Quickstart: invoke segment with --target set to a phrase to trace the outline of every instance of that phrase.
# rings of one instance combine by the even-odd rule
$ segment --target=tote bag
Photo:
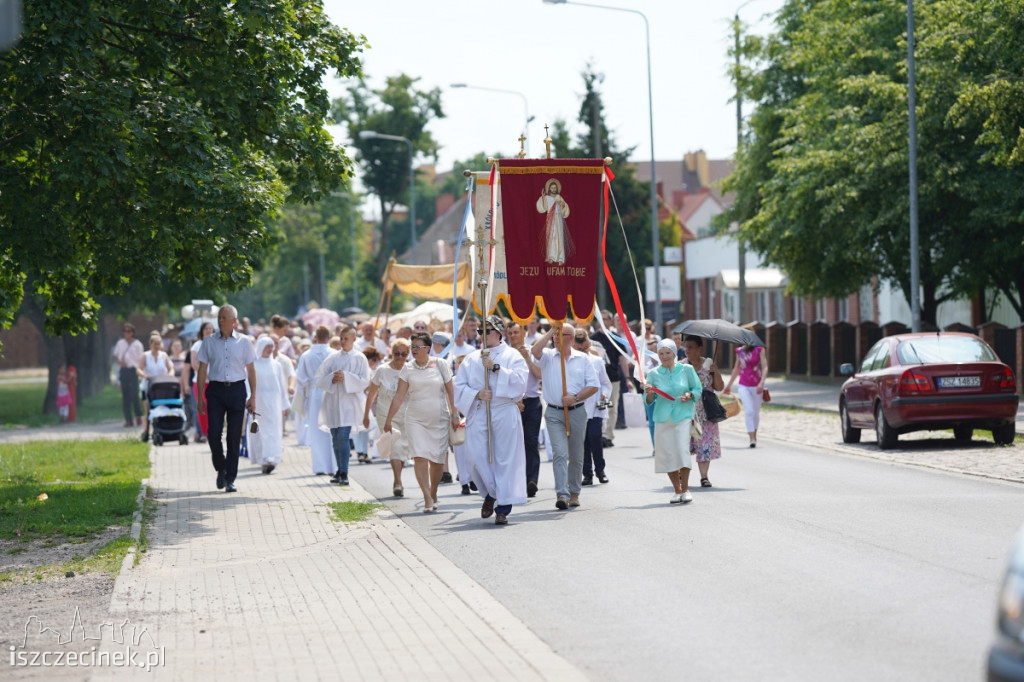
[[[630,428],[647,426],[647,420],[643,394],[636,392],[628,392],[620,395],[620,399],[623,404],[626,426]]]

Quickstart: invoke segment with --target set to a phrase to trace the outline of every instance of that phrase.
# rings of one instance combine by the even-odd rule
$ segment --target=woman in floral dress
[[[711,461],[721,457],[721,449],[719,423],[709,422],[702,401],[697,401],[695,417],[702,428],[701,439],[691,439],[690,446],[691,452],[697,461],[701,479],[701,487],[713,487],[707,475]],[[687,362],[696,369],[703,389],[707,390],[722,391],[724,386],[717,364],[710,359],[703,356],[703,338],[691,335],[685,337],[683,345]]]

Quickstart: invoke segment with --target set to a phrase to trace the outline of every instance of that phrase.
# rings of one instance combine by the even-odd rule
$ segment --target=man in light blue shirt
[[[198,396],[198,414],[208,414],[208,438],[214,467],[217,472],[217,488],[236,493],[235,484],[245,411],[254,412],[256,395],[255,352],[249,339],[235,330],[238,312],[232,305],[224,305],[218,311],[218,332],[205,337],[197,353],[199,365],[197,382],[200,387],[206,385],[206,391],[200,390]],[[221,440],[226,416],[227,422],[227,453]],[[246,401],[246,379],[249,383],[250,395]]]

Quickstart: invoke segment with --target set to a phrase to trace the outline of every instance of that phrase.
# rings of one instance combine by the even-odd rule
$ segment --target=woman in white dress
[[[406,443],[414,460],[414,471],[424,497],[424,512],[437,511],[437,489],[441,479],[449,448],[449,428],[458,426],[460,418],[454,404],[454,391],[451,371],[446,361],[428,356],[432,340],[427,332],[414,332],[409,340],[413,360],[406,363],[399,375],[398,387],[392,401],[383,429],[385,433],[392,432],[393,421],[408,396],[405,420]]]
[[[281,462],[283,450],[283,422],[288,406],[287,390],[281,366],[273,357],[276,345],[274,341],[266,335],[257,340],[256,349],[256,360],[254,364],[257,380],[256,414],[259,426],[257,433],[247,433],[248,449],[251,463],[262,467],[262,474],[270,474]]]
[[[150,428],[148,398],[147,394],[149,383],[156,377],[174,374],[174,367],[168,355],[163,349],[163,338],[155,333],[150,336],[149,343],[150,350],[143,354],[136,371],[142,382],[143,414],[144,431],[141,438],[143,442],[148,441]]]
[[[410,352],[410,343],[404,339],[395,339],[390,346],[390,363],[378,365],[371,378],[366,398],[363,422],[364,428],[370,429],[370,411],[376,399],[375,419],[379,430],[383,434],[385,422],[398,386],[400,372],[405,365]],[[405,439],[405,409],[398,411],[393,420],[393,432],[399,437],[392,441],[388,457],[393,473],[393,493],[395,497],[401,497],[405,494],[401,478],[403,468],[410,455]]]

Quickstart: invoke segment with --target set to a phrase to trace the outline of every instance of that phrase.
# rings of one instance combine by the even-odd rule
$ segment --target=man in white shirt
[[[553,322],[552,327],[534,343],[531,352],[541,368],[543,397],[548,406],[545,414],[548,442],[551,449],[557,499],[556,508],[561,510],[579,506],[584,456],[583,449],[587,418],[585,407],[585,400],[598,391],[600,384],[593,367],[585,354],[573,348],[575,333],[573,325]],[[557,348],[546,348],[553,333],[558,335]],[[565,379],[563,384],[562,370],[563,358]]]
[[[207,390],[198,392],[198,413],[208,415],[208,438],[214,467],[217,472],[217,487],[228,492],[236,492],[235,484],[245,411],[254,412],[257,387],[254,363],[256,358],[252,343],[243,335],[236,331],[237,311],[232,305],[224,305],[218,311],[218,332],[207,336],[200,347],[197,356],[199,366],[197,383],[202,388],[210,378]],[[227,423],[227,452],[221,440],[226,416]],[[246,399],[246,378],[249,384],[249,399]]]
[[[142,408],[139,393],[139,379],[136,369],[144,354],[145,350],[141,342],[135,338],[135,329],[132,324],[126,322],[123,326],[123,338],[116,343],[112,353],[119,366],[119,381],[122,394],[122,407],[125,420],[124,427],[132,427],[134,418],[134,426],[142,425]]]
[[[375,329],[372,322],[367,321],[359,326],[360,337],[355,341],[354,348],[356,351],[361,352],[368,347],[374,347],[381,353],[382,357],[386,357],[390,354],[390,350],[384,341],[375,336]]]

